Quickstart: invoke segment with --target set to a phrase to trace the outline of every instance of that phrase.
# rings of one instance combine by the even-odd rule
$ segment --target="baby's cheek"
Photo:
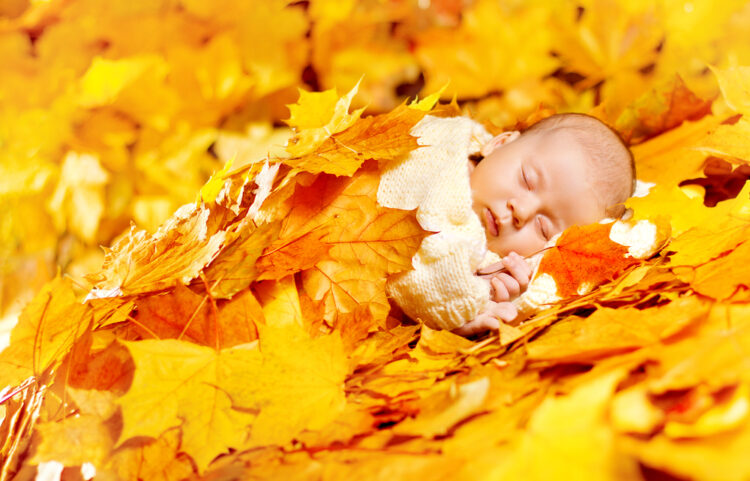
[[[503,257],[507,255],[511,252],[515,252],[524,257],[531,255],[543,248],[546,242],[544,239],[531,230],[527,224],[522,230],[509,233],[496,239],[497,244],[495,248],[488,246],[489,249]]]

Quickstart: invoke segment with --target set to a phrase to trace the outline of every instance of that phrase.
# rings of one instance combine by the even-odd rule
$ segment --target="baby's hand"
[[[510,302],[497,302],[489,301],[483,310],[472,320],[460,327],[451,331],[462,336],[468,336],[484,332],[490,330],[498,330],[500,326],[500,322],[511,322],[517,315],[517,308]]]
[[[491,275],[490,281],[491,287],[491,299],[496,302],[504,302],[509,301],[519,296],[528,286],[532,272],[531,268],[524,258],[512,251],[508,256],[504,257],[500,262],[482,270],[491,272],[491,268],[499,269],[504,268],[505,272],[497,273],[499,274],[482,275],[482,277],[488,277]]]

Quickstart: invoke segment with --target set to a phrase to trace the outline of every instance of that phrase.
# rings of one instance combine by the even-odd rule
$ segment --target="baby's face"
[[[583,225],[598,221],[605,216],[604,206],[600,206],[594,191],[588,180],[587,171],[588,161],[586,152],[578,142],[563,130],[528,133],[494,149],[471,172],[470,180],[473,196],[473,209],[484,226],[489,249],[503,256],[513,251],[525,256],[540,250],[552,236],[575,224]]]

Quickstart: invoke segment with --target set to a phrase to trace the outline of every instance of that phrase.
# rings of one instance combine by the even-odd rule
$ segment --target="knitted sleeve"
[[[414,270],[399,274],[389,279],[386,291],[410,317],[421,320],[433,328],[454,329],[474,318],[489,300],[489,282],[474,275],[478,267],[500,260],[497,256],[487,250],[484,229],[473,211],[467,162],[469,154],[476,152],[492,136],[479,124],[465,117],[441,118],[427,116],[411,130],[422,147],[411,152],[405,159],[386,168],[381,178],[378,193],[378,202],[385,206],[403,209],[417,209],[417,220],[424,229],[435,233],[425,238],[412,260]]]

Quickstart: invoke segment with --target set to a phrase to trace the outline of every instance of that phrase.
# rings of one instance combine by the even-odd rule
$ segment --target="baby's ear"
[[[488,156],[494,150],[502,145],[509,143],[516,139],[520,136],[520,131],[508,131],[500,134],[496,136],[482,146],[481,153],[484,157]]]

